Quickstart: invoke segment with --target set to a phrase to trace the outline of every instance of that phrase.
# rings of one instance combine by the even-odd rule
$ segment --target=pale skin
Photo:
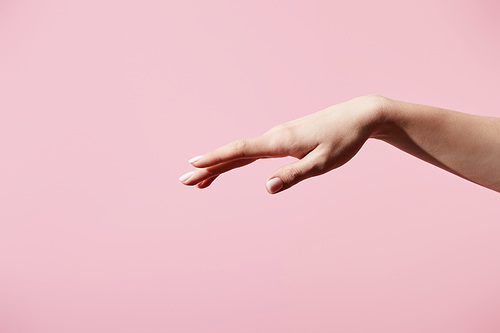
[[[470,181],[500,193],[500,118],[481,116],[430,106],[400,101],[377,95],[368,95],[355,98],[300,118],[275,126],[261,136],[237,140],[190,160],[194,170],[180,177],[183,184],[200,188],[206,188],[220,175],[233,169],[247,165],[261,158],[273,158],[291,156],[297,158],[295,162],[281,167],[273,172],[267,179],[265,183],[267,191],[272,194],[281,192],[308,178],[321,175],[339,167],[351,159],[369,138],[382,140],[414,156]]]

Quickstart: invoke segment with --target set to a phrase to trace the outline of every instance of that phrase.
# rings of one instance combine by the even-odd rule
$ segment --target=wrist
[[[370,94],[362,97],[366,102],[368,112],[368,116],[367,129],[369,133],[369,137],[372,138],[381,139],[386,136],[389,130],[390,118],[389,110],[391,109],[391,104],[392,100],[386,97],[376,94]]]

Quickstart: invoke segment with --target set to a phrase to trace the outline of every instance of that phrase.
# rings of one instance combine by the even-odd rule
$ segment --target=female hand
[[[237,140],[205,154],[192,158],[189,162],[196,168],[179,178],[186,185],[196,185],[200,188],[208,187],[219,175],[230,170],[249,164],[260,158],[268,158],[292,156],[298,159],[296,162],[283,166],[271,174],[266,181],[266,190],[272,194],[287,189],[305,179],[323,174],[344,164],[354,156],[373,132],[379,121],[379,114],[383,100],[382,96],[374,95],[366,95],[327,108],[304,117],[275,126],[261,136]]]

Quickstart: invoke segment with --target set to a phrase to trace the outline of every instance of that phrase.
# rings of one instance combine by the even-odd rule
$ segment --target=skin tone
[[[355,98],[300,118],[275,126],[261,136],[237,140],[199,156],[195,157],[188,161],[196,168],[179,178],[184,185],[206,188],[220,175],[233,169],[247,165],[261,158],[272,158],[292,156],[298,159],[296,162],[283,166],[272,173],[266,181],[266,190],[271,194],[283,191],[308,178],[324,174],[348,162],[359,150],[369,138],[382,140],[408,153],[468,180],[500,193],[500,118],[480,116],[429,106],[399,101],[377,95],[368,95]]]

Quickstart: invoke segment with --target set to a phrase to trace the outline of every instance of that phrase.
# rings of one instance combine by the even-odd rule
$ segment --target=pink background
[[[206,190],[183,186],[177,178],[191,169],[186,160],[236,139],[259,135],[275,125],[363,94],[376,93],[397,99],[499,117],[498,94],[500,83],[499,5],[497,1],[424,0],[420,1],[234,1],[2,0],[0,8],[0,333],[43,332],[372,332],[500,332],[500,195],[431,166],[382,142],[370,140],[352,161],[331,173],[302,182],[290,190],[271,197],[265,190],[265,180],[271,172],[294,158],[260,161],[220,177]]]

